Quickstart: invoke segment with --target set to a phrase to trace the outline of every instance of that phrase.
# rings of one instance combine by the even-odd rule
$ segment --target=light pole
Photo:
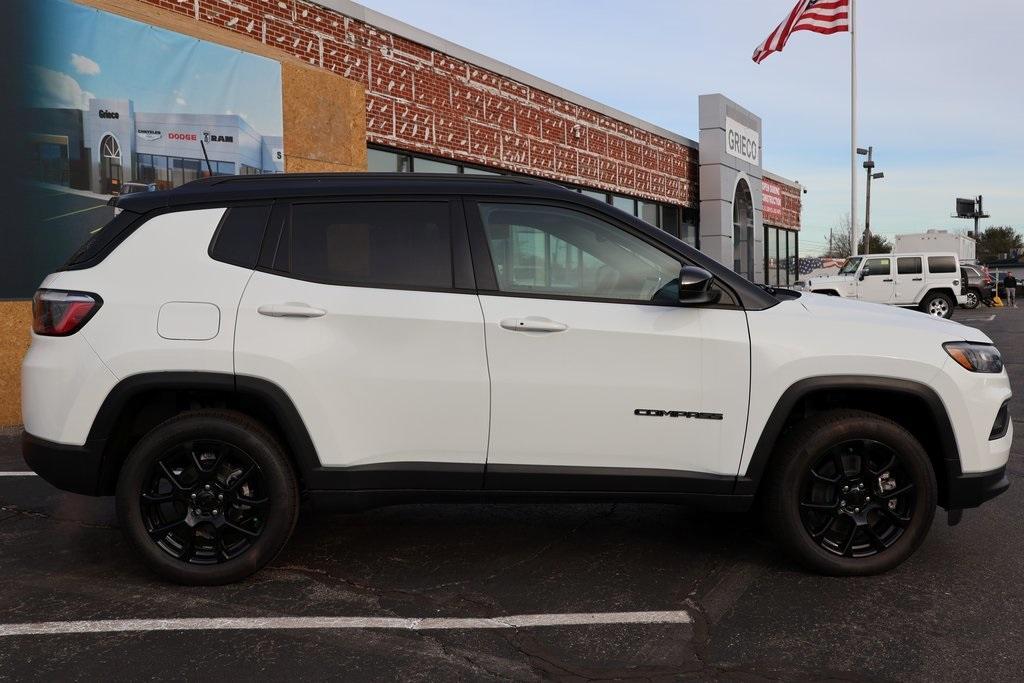
[[[875,165],[872,158],[874,148],[870,145],[867,149],[861,148],[857,148],[858,155],[867,155],[867,160],[863,162],[863,166],[866,170],[866,201],[865,224],[863,253],[866,254],[870,252],[870,240],[871,236],[870,227],[870,212],[871,190],[871,183],[872,179],[880,179],[884,178],[884,173],[880,172],[876,173],[873,172]]]

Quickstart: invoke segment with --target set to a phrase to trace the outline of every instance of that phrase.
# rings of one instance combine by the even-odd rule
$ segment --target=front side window
[[[642,240],[607,222],[574,210],[542,205],[480,203],[481,219],[487,236],[499,290],[503,292],[563,296],[624,301],[672,303],[678,301],[678,278],[681,265],[678,261]]]
[[[325,202],[293,205],[279,242],[274,268],[301,278],[325,283],[402,288],[444,289],[452,287],[449,206],[447,202]]]
[[[955,257],[951,256],[930,256],[928,259],[928,268],[930,273],[957,273]]]
[[[873,258],[866,261],[864,271],[865,276],[889,276],[891,273],[891,258]]]

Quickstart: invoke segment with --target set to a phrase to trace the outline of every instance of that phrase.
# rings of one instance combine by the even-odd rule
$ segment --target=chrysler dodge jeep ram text
[[[807,567],[830,574],[863,575],[894,568],[920,545],[939,505],[955,517],[1004,491],[1012,428],[1007,409],[1011,388],[998,351],[982,332],[942,319],[887,306],[757,286],[672,236],[604,203],[547,182],[510,177],[357,174],[214,177],[173,189],[121,197],[119,214],[42,284],[35,296],[32,345],[23,366],[24,458],[54,486],[81,494],[115,496],[122,531],[152,569],[174,582],[212,584],[239,580],[271,561],[293,533],[300,502],[351,509],[406,502],[510,501],[678,501],[739,510],[761,504],[785,546]]]

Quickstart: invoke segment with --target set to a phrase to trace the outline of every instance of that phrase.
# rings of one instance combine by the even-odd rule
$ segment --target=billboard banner
[[[61,0],[32,1],[36,35],[23,66],[26,162],[21,178],[28,219],[3,229],[17,232],[7,238],[22,251],[0,274],[0,298],[29,297],[40,281],[113,215],[107,200],[113,195],[169,189],[208,175],[262,174],[284,171],[280,62]]]

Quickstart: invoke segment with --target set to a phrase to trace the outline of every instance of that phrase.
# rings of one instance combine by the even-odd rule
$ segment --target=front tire
[[[926,313],[935,317],[940,317],[948,319],[952,318],[955,303],[951,296],[942,292],[934,292],[928,294],[922,301],[920,305],[921,310]]]
[[[973,309],[977,308],[981,301],[979,292],[975,289],[969,289],[966,293],[966,302],[962,305],[966,309]]]
[[[300,499],[294,473],[279,444],[261,424],[242,414],[228,411],[198,410],[172,417],[146,434],[133,448],[120,473],[116,494],[117,511],[122,531],[129,542],[153,571],[171,581],[188,585],[218,585],[238,581],[258,571],[280,553],[295,527]]]
[[[836,410],[812,416],[792,429],[784,438],[773,459],[765,501],[768,514],[781,541],[802,565],[827,575],[870,575],[885,572],[899,565],[918,548],[931,526],[937,501],[936,477],[927,455],[918,441],[900,425],[874,414],[856,410]]]

